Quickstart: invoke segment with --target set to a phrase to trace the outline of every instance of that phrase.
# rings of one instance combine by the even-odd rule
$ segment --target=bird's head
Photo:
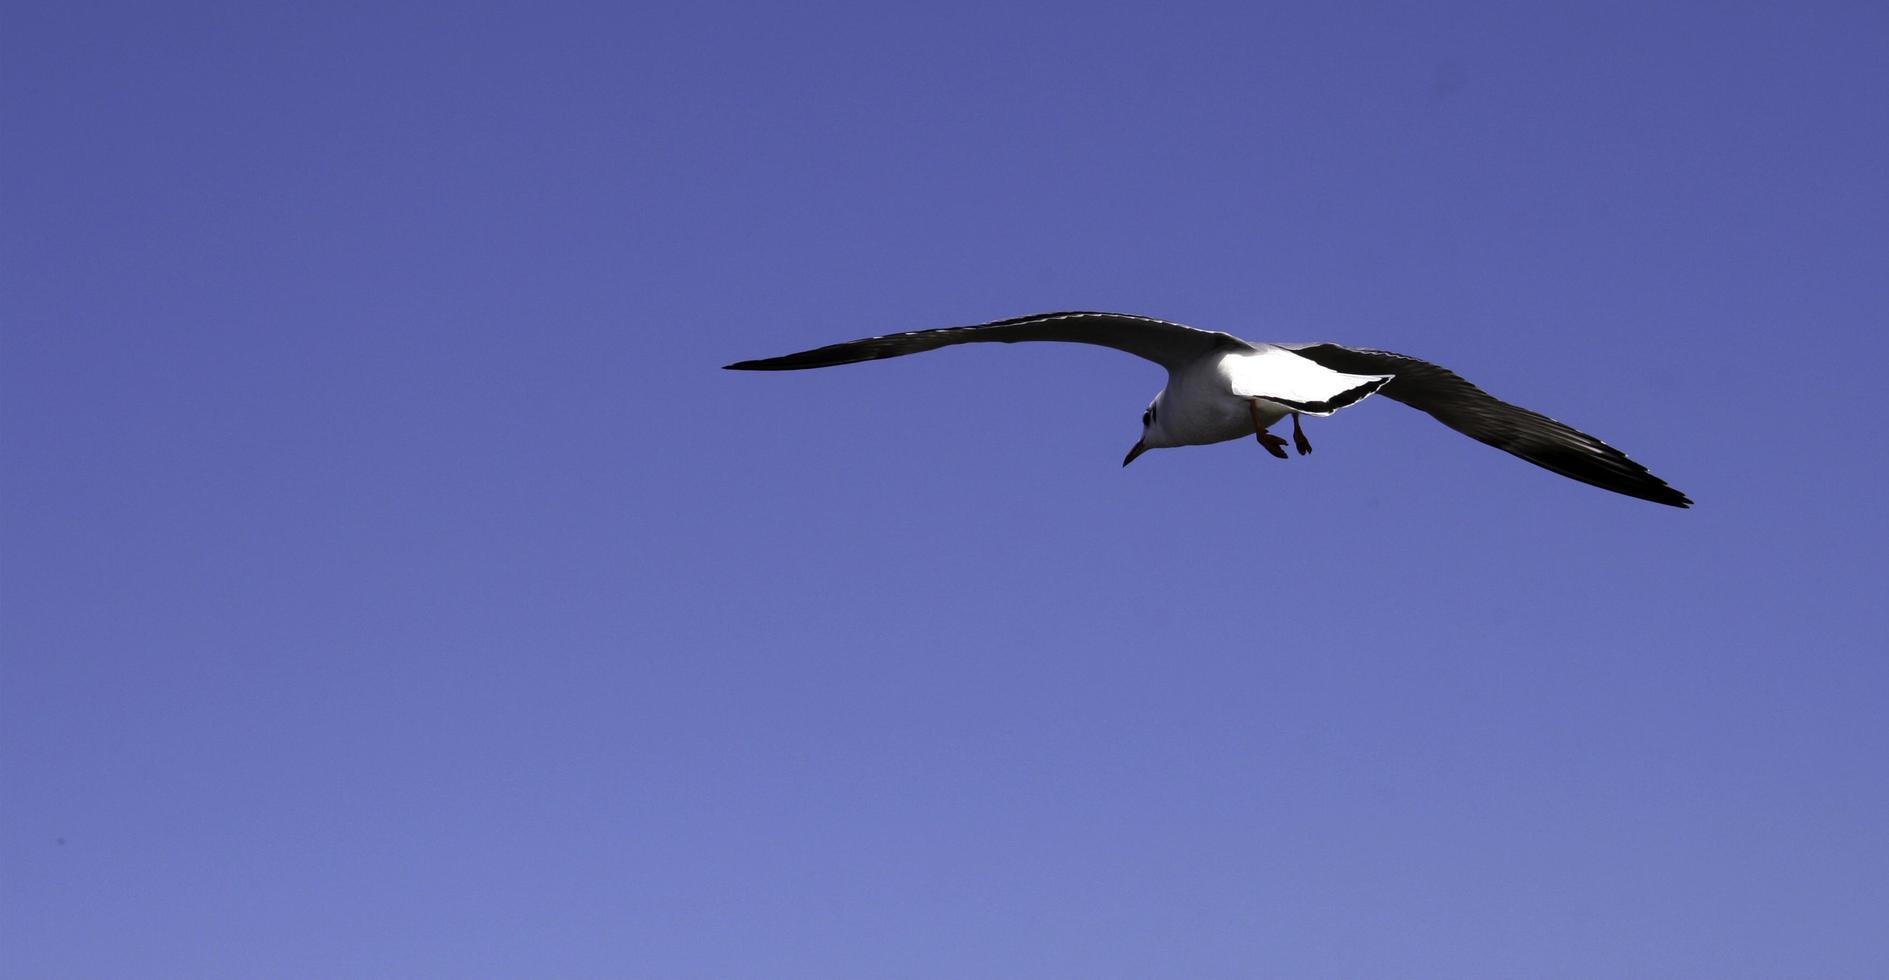
[[[1163,448],[1174,444],[1166,435],[1160,416],[1161,397],[1157,395],[1143,413],[1141,437],[1128,453],[1121,464],[1125,467],[1150,448]]]

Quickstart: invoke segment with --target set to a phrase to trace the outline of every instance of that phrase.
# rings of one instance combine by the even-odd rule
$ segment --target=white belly
[[[1310,406],[1329,404],[1340,406],[1354,402],[1389,377],[1338,373],[1285,349],[1269,345],[1256,345],[1253,350],[1227,352],[1217,357],[1203,358],[1172,374],[1161,402],[1167,445],[1197,445],[1253,436],[1295,410],[1271,399],[1280,398],[1302,407],[1297,410],[1312,415],[1328,415],[1334,409],[1320,410]],[[1257,426],[1254,419],[1255,405],[1258,413]]]
[[[1235,394],[1229,368],[1236,368],[1239,362],[1231,355],[1225,358],[1209,359],[1171,377],[1163,395],[1161,412],[1164,432],[1173,445],[1201,445],[1254,436],[1253,399]],[[1257,398],[1261,427],[1269,427],[1290,412],[1284,405]]]

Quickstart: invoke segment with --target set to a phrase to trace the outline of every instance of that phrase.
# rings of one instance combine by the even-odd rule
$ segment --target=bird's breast
[[[1187,370],[1172,373],[1163,397],[1161,412],[1167,435],[1178,445],[1202,445],[1255,435],[1255,428],[1250,401],[1233,393],[1225,358],[1209,358],[1190,366]],[[1261,400],[1260,419],[1266,427],[1283,418],[1287,411],[1283,406]]]

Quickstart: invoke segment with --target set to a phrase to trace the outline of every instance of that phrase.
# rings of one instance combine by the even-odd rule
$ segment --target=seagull
[[[726,365],[728,370],[769,371],[809,369],[901,356],[967,343],[1064,342],[1104,346],[1139,356],[1166,368],[1169,381],[1142,413],[1142,434],[1123,461],[1124,467],[1150,449],[1210,444],[1253,436],[1271,456],[1287,459],[1286,440],[1267,431],[1274,423],[1291,418],[1293,446],[1301,456],[1313,450],[1300,424],[1300,416],[1325,417],[1377,393],[1427,413],[1454,430],[1568,478],[1639,499],[1686,509],[1693,501],[1620,452],[1596,438],[1540,414],[1497,399],[1443,367],[1406,355],[1327,343],[1281,344],[1250,342],[1231,335],[1137,315],[1097,312],[1060,312],[1012,318],[976,325],[911,331],[834,344],[802,352]]]

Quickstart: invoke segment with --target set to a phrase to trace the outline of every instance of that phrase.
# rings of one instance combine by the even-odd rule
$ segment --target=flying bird
[[[1013,318],[977,325],[912,331],[845,342],[787,355],[725,365],[730,370],[768,371],[809,369],[907,355],[965,343],[1042,341],[1082,343],[1114,348],[1166,367],[1169,381],[1142,413],[1142,434],[1123,461],[1123,467],[1150,449],[1209,444],[1252,436],[1273,456],[1288,459],[1286,440],[1267,430],[1288,416],[1292,423],[1292,445],[1301,456],[1313,450],[1300,424],[1300,415],[1324,417],[1377,393],[1427,413],[1452,429],[1568,478],[1639,499],[1684,508],[1692,501],[1619,451],[1593,437],[1540,414],[1497,399],[1443,367],[1406,355],[1330,344],[1269,344],[1143,316],[1096,312],[1061,312]]]

